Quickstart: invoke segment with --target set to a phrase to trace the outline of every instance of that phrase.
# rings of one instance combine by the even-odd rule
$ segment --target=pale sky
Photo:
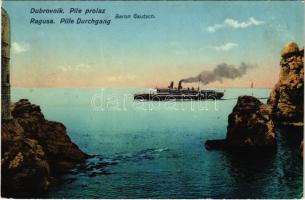
[[[181,1],[141,2],[115,2],[107,1],[103,2],[57,1],[50,2],[32,1],[9,1],[2,4],[7,11],[11,21],[12,42],[11,65],[11,82],[13,87],[113,87],[124,88],[166,86],[172,80],[177,82],[181,79],[199,74],[202,70],[212,70],[217,64],[224,63],[236,65],[242,62],[259,66],[241,78],[222,82],[211,83],[206,87],[249,87],[252,81],[255,87],[271,88],[276,82],[279,74],[280,51],[284,44],[290,41],[295,41],[302,47],[304,43],[304,4],[300,1],[269,2],[230,1],[226,2],[196,1],[185,2]],[[111,18],[110,26],[100,25],[65,25],[57,22],[62,17],[81,17],[85,19],[98,18]],[[106,8],[106,15],[68,15],[70,7],[87,8]],[[155,18],[150,20],[136,20],[132,19],[118,20],[114,19],[115,14],[154,14]],[[30,14],[30,8],[63,8],[66,13],[62,15],[48,14]],[[32,17],[44,19],[54,18],[57,23],[52,25],[34,25],[29,23]]]

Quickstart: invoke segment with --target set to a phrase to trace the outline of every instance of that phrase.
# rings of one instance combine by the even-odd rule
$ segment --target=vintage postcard
[[[110,1],[13,1],[1,1],[1,194],[2,198],[97,199],[286,199],[303,198],[303,138],[304,116],[304,1]]]

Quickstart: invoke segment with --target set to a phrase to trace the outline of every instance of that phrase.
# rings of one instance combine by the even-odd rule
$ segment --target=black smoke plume
[[[199,82],[199,81],[204,85],[217,81],[222,82],[224,78],[225,79],[235,79],[241,77],[247,73],[248,69],[250,69],[256,67],[255,65],[250,65],[243,62],[238,67],[233,65],[229,65],[225,63],[220,64],[215,67],[212,71],[204,71],[202,72],[198,75],[194,77],[190,77],[185,79],[182,79],[181,82],[188,83]]]

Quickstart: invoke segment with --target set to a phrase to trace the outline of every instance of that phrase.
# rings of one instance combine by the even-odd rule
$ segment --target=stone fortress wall
[[[2,42],[2,47],[1,52],[2,50],[1,63],[1,93],[1,113],[2,119],[9,119],[11,118],[10,105],[10,67],[9,63],[10,61],[10,47],[11,43],[10,38],[10,23],[8,15],[6,11],[2,8],[1,10],[2,20],[2,29],[1,33],[2,39],[1,44]]]

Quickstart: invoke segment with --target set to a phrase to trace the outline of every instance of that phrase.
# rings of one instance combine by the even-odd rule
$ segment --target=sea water
[[[63,176],[60,184],[56,186],[47,194],[47,198],[300,198],[303,194],[303,165],[296,145],[291,145],[278,133],[277,151],[269,154],[250,155],[236,155],[221,151],[209,151],[204,148],[204,141],[211,139],[223,139],[226,135],[227,119],[240,95],[253,95],[265,102],[270,93],[270,89],[226,89],[223,100],[163,102],[142,102],[133,100],[132,95],[139,92],[147,92],[149,89],[109,89],[105,88],[87,89],[56,89],[40,88],[29,89],[13,88],[12,93],[12,100],[16,101],[22,98],[27,98],[33,103],[41,106],[42,111],[47,119],[62,122],[67,127],[67,131],[72,140],[86,153],[94,156],[86,162],[86,166],[92,166],[91,170],[74,170]]]

